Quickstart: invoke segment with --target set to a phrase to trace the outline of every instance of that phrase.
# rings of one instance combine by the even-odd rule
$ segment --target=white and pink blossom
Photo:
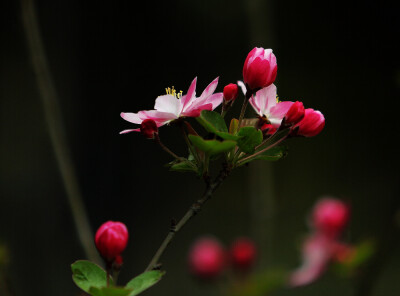
[[[141,124],[144,120],[149,119],[154,120],[158,127],[165,125],[181,117],[199,117],[201,110],[213,110],[221,104],[223,99],[223,93],[214,93],[218,83],[218,76],[206,88],[203,92],[200,97],[196,97],[196,91],[195,93],[197,78],[193,80],[188,90],[186,95],[181,96],[173,90],[166,94],[158,97],[155,102],[154,110],[148,110],[140,111],[137,113],[128,113],[122,112],[121,117],[127,121],[136,124]],[[136,131],[136,132],[140,131],[140,127],[135,129],[130,129],[119,132],[122,134]]]

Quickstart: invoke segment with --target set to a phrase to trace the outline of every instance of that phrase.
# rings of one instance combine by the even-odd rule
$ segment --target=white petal
[[[174,97],[173,95],[162,95],[164,96],[159,96],[156,100],[155,104],[155,108],[157,111],[175,114],[177,116],[179,116],[181,109],[179,100]]]

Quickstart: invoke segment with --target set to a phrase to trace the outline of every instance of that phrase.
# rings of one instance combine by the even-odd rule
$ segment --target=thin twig
[[[22,18],[28,47],[37,81],[38,86],[51,141],[67,195],[77,233],[87,258],[96,262],[101,262],[93,243],[93,237],[89,222],[82,199],[81,193],[70,154],[64,128],[60,119],[61,115],[56,89],[53,82],[40,33],[38,22],[33,0],[21,0]]]
[[[190,207],[186,213],[177,224],[172,227],[153,257],[151,261],[145,271],[148,271],[157,268],[159,264],[159,260],[170,243],[183,226],[200,211],[203,205],[210,199],[212,195],[218,187],[225,179],[230,173],[230,169],[225,165],[216,179],[211,183],[206,182],[207,186],[205,192],[201,198]]]

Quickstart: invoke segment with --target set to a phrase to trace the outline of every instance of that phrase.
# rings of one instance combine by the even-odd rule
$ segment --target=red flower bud
[[[301,102],[295,101],[291,106],[285,116],[285,123],[291,125],[297,124],[300,121],[304,118],[305,111],[303,103]]]
[[[226,85],[223,90],[223,96],[225,101],[228,102],[233,101],[237,98],[238,94],[238,85],[236,84],[231,83],[231,84]]]
[[[244,271],[248,270],[254,263],[256,255],[256,248],[254,243],[252,240],[245,238],[238,238],[233,244],[230,251],[232,265],[238,269]]]
[[[325,125],[325,119],[323,115],[320,111],[316,111],[310,108],[305,110],[305,113],[303,119],[295,125],[299,128],[297,129],[296,135],[308,137],[312,137],[315,136],[321,132]]]
[[[244,82],[248,88],[252,91],[271,85],[275,80],[277,73],[277,67],[276,58],[271,49],[258,48],[256,47],[249,53],[245,61],[243,71],[243,78]]]
[[[261,130],[263,133],[263,135],[270,135],[274,134],[277,130],[278,129],[271,124],[267,123],[261,126]]]
[[[158,133],[158,129],[157,125],[155,121],[151,119],[146,119],[144,120],[143,120],[140,126],[140,130],[143,136],[149,139],[153,139],[155,133]]]
[[[108,221],[100,226],[96,233],[95,238],[95,244],[101,256],[108,262],[113,262],[122,252],[126,247],[128,240],[128,231],[124,223],[118,222]]]
[[[343,230],[349,219],[349,207],[343,202],[337,199],[329,198],[324,198],[319,201],[315,206],[313,212],[312,218],[313,224],[317,231],[329,237],[333,238],[339,236]]]
[[[189,264],[191,272],[195,275],[199,277],[207,279],[211,279],[217,277],[222,271],[225,266],[225,255],[224,250],[220,243],[216,239],[212,238],[201,238],[195,242],[191,249],[189,253]]]

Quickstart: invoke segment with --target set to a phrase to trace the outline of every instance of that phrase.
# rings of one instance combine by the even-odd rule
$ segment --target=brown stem
[[[157,144],[160,145],[161,148],[175,158],[179,160],[180,159],[182,158],[178,156],[174,153],[162,143],[157,132],[156,134],[155,132],[154,137],[154,138]]]
[[[215,182],[210,183],[206,182],[207,186],[205,192],[202,197],[195,202],[177,224],[172,226],[168,234],[165,238],[153,257],[145,271],[153,270],[159,266],[159,260],[163,254],[167,247],[171,242],[175,236],[177,232],[179,232],[181,228],[199,212],[204,204],[210,199],[212,195],[218,187],[225,179],[230,173],[230,168],[225,165],[224,167],[214,181]]]

